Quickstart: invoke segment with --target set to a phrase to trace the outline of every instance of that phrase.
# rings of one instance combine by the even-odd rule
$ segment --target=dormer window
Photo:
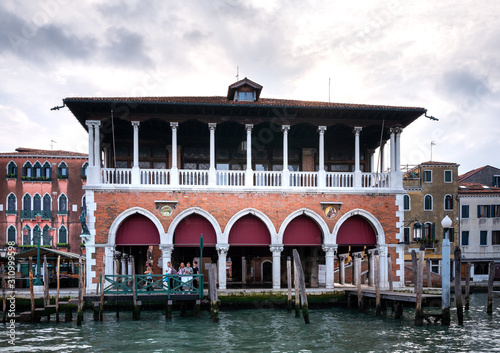
[[[230,100],[237,101],[254,102],[258,100],[263,87],[260,85],[246,78],[243,79],[229,86],[228,89],[227,99]]]

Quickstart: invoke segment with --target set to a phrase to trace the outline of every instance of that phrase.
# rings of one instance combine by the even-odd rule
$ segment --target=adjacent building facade
[[[26,248],[36,245],[36,236],[41,235],[41,245],[57,248],[68,249],[73,252],[80,253],[81,233],[81,226],[79,219],[81,207],[85,205],[85,199],[83,187],[86,183],[86,174],[88,163],[86,154],[64,151],[18,148],[14,152],[0,153],[0,169],[3,173],[2,177],[4,181],[0,183],[0,231],[2,245],[13,241],[19,249]],[[53,233],[52,240],[49,233]]]
[[[426,249],[426,258],[431,259],[431,268],[433,272],[440,273],[442,253],[441,246],[444,233],[441,222],[447,214],[452,221],[452,227],[449,231],[450,249],[453,255],[454,246],[458,244],[457,234],[459,226],[459,208],[457,204],[458,186],[458,164],[454,163],[429,161],[407,169],[404,174],[403,184],[408,193],[404,197],[404,211],[405,215],[404,232],[404,240],[407,245],[405,257],[407,261],[411,260],[411,250],[417,250],[423,243]],[[422,230],[420,239],[414,239],[415,225],[420,226]]]
[[[494,187],[499,184],[497,179],[500,175],[500,169],[489,166],[485,166],[474,170],[460,176],[460,184],[458,194],[461,214],[460,219],[460,243],[464,260],[472,263],[471,272],[471,276],[474,281],[487,281],[489,273],[489,261],[496,261],[496,273],[495,278],[500,279],[500,187]]]
[[[334,267],[342,267],[346,256],[358,252],[372,256],[376,249],[382,257],[391,256],[395,287],[404,286],[404,197],[403,178],[399,166],[402,129],[426,112],[424,108],[360,105],[261,98],[262,86],[246,78],[229,86],[227,96],[195,97],[65,98],[64,103],[89,133],[89,161],[87,183],[85,187],[89,235],[82,235],[86,241],[88,290],[95,290],[100,275],[130,273],[132,256],[138,273],[144,270],[147,246],[153,245],[154,273],[162,273],[169,260],[176,266],[199,256],[200,234],[204,240],[204,263],[218,263],[220,290],[235,284],[267,283],[277,290],[286,280],[286,259],[296,247],[305,263],[308,286],[318,286],[318,266],[325,268],[325,288],[334,288]],[[377,171],[373,152],[388,143],[391,153],[388,172]],[[387,261],[380,261],[382,286],[387,286]]]

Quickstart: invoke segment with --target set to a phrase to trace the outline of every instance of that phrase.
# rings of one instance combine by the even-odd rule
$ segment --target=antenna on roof
[[[55,142],[57,141],[51,140],[51,145],[50,143],[51,147],[51,150],[53,150],[53,144],[58,142]]]
[[[431,141],[431,154],[430,161],[432,161],[432,154],[433,146],[437,144],[433,141]]]
[[[238,82],[239,80],[239,66],[237,66],[237,73],[236,78]]]

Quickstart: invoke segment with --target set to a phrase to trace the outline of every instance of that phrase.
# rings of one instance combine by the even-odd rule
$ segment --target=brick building
[[[42,235],[41,244],[66,249],[73,252],[80,253],[81,234],[81,226],[79,219],[81,208],[85,203],[83,187],[86,183],[86,168],[88,164],[88,159],[86,154],[65,151],[32,149],[28,148],[17,148],[14,152],[0,153],[0,171],[4,172],[3,180],[0,184],[0,232],[2,245],[13,240],[19,248],[36,245],[32,237],[38,233]],[[54,236],[50,241],[49,232],[50,228],[54,229]],[[41,222],[36,221],[37,216],[41,216]],[[23,235],[23,229],[27,231],[28,235]]]
[[[440,274],[442,254],[441,246],[444,232],[441,222],[447,214],[452,221],[452,226],[449,233],[450,249],[453,259],[454,246],[459,244],[457,235],[459,226],[458,197],[458,164],[454,163],[429,161],[408,169],[403,176],[403,184],[408,194],[404,196],[404,211],[405,215],[404,232],[404,240],[407,245],[405,258],[407,262],[411,260],[411,250],[415,249],[417,253],[421,243],[426,247],[426,258],[431,259],[431,267],[433,272]],[[422,238],[417,241],[414,238],[414,227],[417,222],[422,226]]]
[[[88,179],[85,187],[88,213],[87,261],[88,289],[95,290],[99,275],[131,272],[130,257],[135,259],[136,273],[143,272],[147,246],[154,245],[154,273],[160,273],[169,260],[176,266],[182,261],[191,261],[197,257],[200,234],[204,236],[204,262],[218,262],[219,288],[224,289],[235,284],[269,284],[278,289],[285,280],[286,259],[296,247],[305,261],[308,286],[318,286],[318,267],[325,268],[325,288],[334,287],[334,268],[345,255],[361,251],[372,254],[375,248],[384,256],[391,255],[395,286],[404,286],[403,203],[404,191],[399,161],[401,130],[427,111],[421,108],[362,105],[261,98],[262,86],[246,78],[229,86],[227,96],[195,97],[65,98],[64,103],[89,133],[89,156]],[[374,156],[375,150],[390,141],[391,150],[390,171],[377,171]],[[387,286],[387,261],[380,261],[382,286]]]

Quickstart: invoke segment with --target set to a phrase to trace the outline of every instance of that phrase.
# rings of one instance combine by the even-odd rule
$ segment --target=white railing
[[[318,185],[318,173],[316,172],[290,172],[290,186],[293,187],[317,187]]]
[[[326,187],[341,188],[353,188],[353,183],[354,175],[355,174],[351,173],[326,172]]]
[[[254,185],[258,187],[278,187],[282,185],[282,172],[278,171],[274,172],[266,171],[256,171],[254,174]]]
[[[223,171],[219,170],[217,171],[216,172],[216,181],[217,185],[222,186],[244,186],[245,184],[245,171]]]
[[[390,173],[362,173],[361,178],[361,186],[364,188],[389,188],[390,186]]]
[[[170,185],[170,170],[160,169],[140,169],[141,184],[146,185]]]
[[[131,184],[132,180],[131,179],[132,169],[124,168],[101,168],[101,182],[104,184]]]
[[[352,188],[356,185],[364,189],[386,189],[391,188],[391,173],[358,173],[361,179],[355,184],[355,173],[345,172],[325,172],[326,180],[319,180],[319,172],[289,172],[286,181],[290,183],[284,183],[283,171],[253,171],[253,185],[246,185],[246,171],[215,171],[213,179],[209,179],[209,170],[179,170],[178,175],[173,175],[169,169],[140,169],[140,179],[133,182],[141,185],[178,186],[208,186],[216,188],[231,187],[264,188],[326,188],[343,189]],[[101,183],[105,185],[132,185],[132,168],[101,168]]]
[[[201,186],[208,185],[209,181],[209,174],[208,170],[179,170],[179,184],[185,186]]]

